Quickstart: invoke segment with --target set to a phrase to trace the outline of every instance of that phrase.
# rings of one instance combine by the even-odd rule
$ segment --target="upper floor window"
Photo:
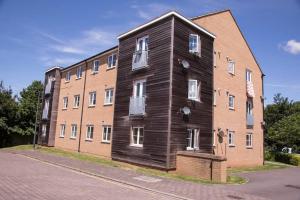
[[[235,108],[235,96],[231,95],[229,95],[229,109],[234,110]]]
[[[187,137],[188,143],[187,150],[190,150],[199,149],[199,129],[188,129],[188,139]]]
[[[189,37],[189,52],[192,53],[197,53],[195,54],[201,55],[201,43],[200,36],[195,34],[190,34]]]
[[[71,127],[71,138],[76,138],[77,134],[77,125],[76,124],[72,124]]]
[[[252,133],[247,133],[246,136],[246,146],[247,148],[251,148],[252,146]]]
[[[247,115],[252,115],[253,113],[253,103],[252,99],[248,99],[246,103],[246,111]]]
[[[197,80],[193,79],[189,79],[188,86],[188,99],[199,101],[200,101],[200,92],[201,82]]]
[[[47,130],[47,126],[48,125],[44,124],[42,126],[42,135],[40,136],[45,137],[46,137]]]
[[[106,142],[109,143],[111,139],[111,131],[112,129],[110,125],[104,125],[103,128],[102,138],[102,142]]]
[[[67,109],[68,105],[68,97],[63,97],[63,109]]]
[[[144,51],[148,51],[148,45],[149,37],[147,36],[143,36],[145,37],[138,38],[137,41],[136,48],[136,52]]]
[[[89,95],[89,106],[95,106],[96,104],[96,92],[90,92]]]
[[[144,128],[142,127],[133,127],[132,129],[131,140],[131,144],[132,146],[143,147],[144,133]]]
[[[64,137],[65,135],[65,131],[66,125],[65,124],[61,124],[60,137]]]
[[[83,70],[81,66],[79,68],[78,66],[76,73],[77,79],[79,79],[83,76],[82,75]]]
[[[92,140],[93,139],[94,131],[94,126],[92,125],[87,125],[87,126],[86,140]]]
[[[228,145],[231,146],[235,146],[234,143],[234,131],[228,130]]]
[[[108,58],[108,64],[107,68],[110,69],[115,67],[117,62],[117,54],[113,53],[115,54],[110,55]]]
[[[80,99],[80,95],[74,95],[74,108],[78,108],[79,107]]]
[[[231,60],[229,60],[228,63],[228,72],[233,75],[235,74],[235,62]]]
[[[109,105],[113,103],[113,94],[114,90],[112,89],[109,89],[105,90],[105,96],[104,103],[105,105]]]
[[[96,60],[93,62],[92,73],[97,73],[99,71],[100,61],[98,60]]]
[[[71,77],[71,72],[69,70],[66,74],[65,81],[68,82],[70,81]]]
[[[145,97],[146,93],[146,80],[142,79],[144,80],[138,80],[134,82],[133,95],[135,97]]]
[[[247,69],[246,72],[246,81],[248,82],[252,82],[252,72],[251,71]]]

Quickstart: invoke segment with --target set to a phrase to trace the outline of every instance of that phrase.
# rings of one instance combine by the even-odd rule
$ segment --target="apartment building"
[[[189,151],[220,155],[227,158],[229,166],[254,165],[260,165],[263,161],[263,103],[262,72],[230,11],[224,11],[197,17],[190,20],[175,12],[169,12],[119,36],[119,45],[65,68],[56,67],[47,71],[45,75],[45,94],[43,104],[43,119],[40,132],[39,143],[50,146],[108,157],[117,160],[169,170],[176,168],[176,155],[178,151]],[[52,86],[47,86],[50,81]]]

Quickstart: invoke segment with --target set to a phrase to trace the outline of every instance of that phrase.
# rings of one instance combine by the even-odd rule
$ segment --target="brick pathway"
[[[57,164],[73,168],[83,171],[96,174],[112,179],[116,180],[119,182],[135,185],[139,187],[149,188],[148,189],[176,195],[190,199],[216,200],[220,199],[224,200],[225,199],[232,200],[232,199],[255,200],[262,200],[266,198],[264,198],[247,194],[244,194],[227,188],[225,189],[211,185],[206,185],[189,182],[170,179],[158,177],[153,177],[154,179],[147,182],[142,180],[141,176],[146,176],[140,173],[130,170],[126,170],[118,168],[104,166],[92,163],[68,158],[50,154],[42,153],[38,151],[18,151],[13,153],[15,153],[24,155],[44,161],[55,164]],[[160,178],[160,181],[155,180]]]

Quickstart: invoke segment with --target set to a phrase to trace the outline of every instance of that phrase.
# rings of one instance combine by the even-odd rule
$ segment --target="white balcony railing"
[[[51,92],[52,87],[52,83],[53,81],[52,80],[48,80],[48,82],[45,88],[45,94],[50,94]]]
[[[252,114],[247,114],[246,116],[246,120],[247,126],[253,126],[254,124],[254,118]]]
[[[145,113],[145,97],[130,97],[129,114],[129,115],[133,116],[131,115],[144,115]]]
[[[138,51],[133,54],[132,65],[132,69],[133,71],[135,70],[139,70],[137,69],[143,68],[148,66],[148,50],[142,50]]]
[[[248,96],[253,98],[254,96],[255,98],[255,95],[253,83],[252,81],[247,81],[247,87],[246,85],[247,89],[246,87],[247,91],[247,94]]]

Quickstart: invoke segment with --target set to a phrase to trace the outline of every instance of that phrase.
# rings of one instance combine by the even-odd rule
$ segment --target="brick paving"
[[[126,183],[142,187],[161,192],[175,195],[189,199],[198,199],[211,200],[226,199],[230,200],[234,199],[255,200],[260,200],[267,199],[262,197],[243,193],[226,188],[222,188],[214,185],[206,185],[183,181],[158,177],[152,177],[156,179],[160,179],[160,181],[145,182],[136,177],[144,176],[146,175],[130,170],[126,170],[114,167],[110,167],[87,162],[59,156],[50,154],[42,153],[38,151],[18,151],[13,153],[15,153],[24,155],[44,161],[51,163],[56,164],[67,166],[73,168],[107,177],[119,181],[117,182]],[[47,179],[43,179],[44,182],[47,183]],[[131,199],[127,195],[125,199]],[[37,172],[37,177],[41,177],[40,176]],[[170,196],[167,198],[172,199],[172,197]],[[2,162],[0,159],[0,163]],[[111,189],[108,191],[112,191]]]

